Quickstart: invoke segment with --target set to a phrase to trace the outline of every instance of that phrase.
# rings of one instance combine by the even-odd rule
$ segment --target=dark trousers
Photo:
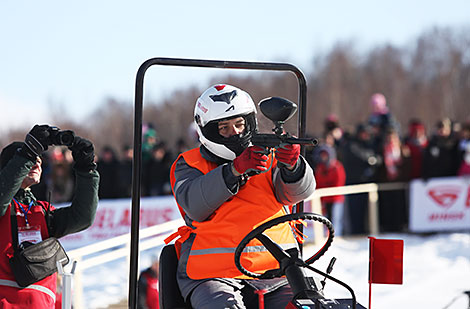
[[[224,308],[237,309],[257,309],[259,301],[258,296],[255,292],[255,288],[248,284],[244,284],[243,288],[239,288],[221,281],[214,280],[210,280],[202,283],[193,290],[190,297],[193,309],[220,309]],[[288,303],[292,300],[293,296],[291,288],[287,283],[279,286],[271,288],[264,296],[264,308],[268,309],[284,309]]]

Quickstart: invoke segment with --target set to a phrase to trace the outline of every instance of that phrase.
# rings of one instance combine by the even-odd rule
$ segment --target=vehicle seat
[[[191,306],[185,302],[182,296],[177,283],[176,276],[178,261],[174,244],[171,244],[164,246],[161,252],[159,262],[159,301],[161,309],[191,309]]]

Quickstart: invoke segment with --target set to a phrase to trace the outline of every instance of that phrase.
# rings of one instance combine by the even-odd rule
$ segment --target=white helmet
[[[208,89],[197,99],[194,114],[194,119],[196,124],[200,142],[212,153],[226,160],[233,160],[246,148],[250,145],[252,134],[257,130],[256,113],[256,107],[250,95],[241,89],[225,84],[219,84],[213,86]],[[245,129],[243,133],[226,138],[219,134],[218,125],[219,121],[235,118],[241,116],[245,118]]]

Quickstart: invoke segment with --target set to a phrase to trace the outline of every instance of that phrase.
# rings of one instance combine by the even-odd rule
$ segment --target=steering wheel
[[[290,258],[290,254],[288,253],[275,243],[267,236],[263,234],[264,231],[279,224],[296,220],[311,220],[319,222],[325,225],[329,232],[326,240],[320,250],[319,250],[308,259],[302,262],[308,265],[319,259],[328,249],[333,241],[334,233],[333,225],[326,217],[312,213],[303,212],[299,213],[294,213],[275,218],[259,226],[245,236],[238,245],[235,251],[235,265],[241,273],[250,277],[260,279],[266,279],[284,276],[282,269],[274,269],[268,270],[262,274],[249,271],[241,265],[241,254],[249,242],[255,238],[259,240],[280,264],[283,258]]]

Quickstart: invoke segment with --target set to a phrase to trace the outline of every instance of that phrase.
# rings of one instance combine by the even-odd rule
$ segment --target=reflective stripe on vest
[[[46,294],[52,298],[55,303],[56,300],[56,296],[54,292],[53,292],[49,289],[43,286],[33,284],[23,288],[18,285],[17,282],[10,280],[0,279],[0,285],[17,288],[20,289],[29,289],[36,290],[42,292]]]
[[[234,254],[235,253],[236,247],[229,248],[223,247],[219,247],[221,248],[217,248],[201,249],[191,250],[190,255],[190,256],[197,255],[213,254],[226,253],[230,253]],[[268,252],[266,251],[268,251],[265,247],[261,245],[262,246],[248,246],[244,248],[243,253]],[[294,242],[290,244],[281,244],[279,245],[282,249],[286,250],[289,249],[294,248],[297,246]]]

